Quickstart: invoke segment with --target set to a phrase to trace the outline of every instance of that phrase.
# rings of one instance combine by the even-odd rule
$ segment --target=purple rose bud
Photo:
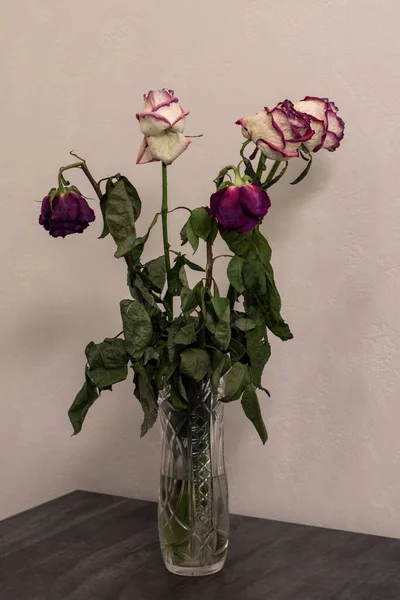
[[[271,204],[268,194],[263,190],[254,184],[247,183],[240,186],[231,186],[222,188],[211,196],[210,205],[210,210],[223,230],[241,232],[249,231],[262,221],[263,217],[266,215]]]
[[[68,191],[64,193],[57,193],[51,203],[49,194],[42,201],[41,213],[39,219],[39,224],[43,226],[49,233],[53,237],[64,237],[67,235],[75,233],[81,233],[88,227],[89,223],[95,221],[95,213],[89,206],[85,198],[73,191]]]

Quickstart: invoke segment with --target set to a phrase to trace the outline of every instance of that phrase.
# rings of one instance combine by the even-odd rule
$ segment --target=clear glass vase
[[[178,410],[172,404],[168,388],[162,393],[160,412],[163,434],[158,514],[159,535],[163,559],[168,570],[176,575],[197,576],[213,574],[222,569],[226,558],[229,534],[228,488],[224,462],[223,439],[223,405],[219,400],[219,394],[212,394],[209,377],[200,382],[187,387],[188,409]]]

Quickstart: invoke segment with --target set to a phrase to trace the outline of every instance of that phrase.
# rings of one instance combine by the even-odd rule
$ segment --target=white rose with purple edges
[[[307,116],[310,120],[312,128],[315,132],[311,139],[304,142],[305,147],[310,151],[316,152],[323,148],[331,152],[335,151],[339,147],[340,143],[344,136],[344,131],[345,125],[343,120],[337,115],[338,109],[334,103],[325,98],[307,96],[301,101],[297,102],[294,106],[297,111]]]
[[[155,161],[161,161],[168,166],[185,151],[191,141],[183,135],[185,118],[189,113],[182,108],[172,90],[163,89],[161,90],[153,90],[144,96],[144,104],[141,111],[136,114],[144,138],[137,157],[137,165]]]
[[[247,139],[251,139],[266,157],[274,160],[283,161],[299,156],[299,147],[312,138],[315,132],[311,126],[309,117],[297,111],[291,101],[285,100],[271,110],[267,107],[262,111],[253,116],[245,117],[240,119],[235,123],[242,126],[242,133]]]

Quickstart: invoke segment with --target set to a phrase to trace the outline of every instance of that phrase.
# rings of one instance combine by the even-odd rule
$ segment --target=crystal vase
[[[160,413],[163,434],[158,513],[159,536],[163,558],[167,569],[174,574],[188,576],[199,576],[213,574],[222,569],[226,558],[229,534],[229,517],[227,480],[225,470],[223,446],[223,405],[219,400],[219,395],[212,393],[210,379],[206,378],[200,382],[186,386],[188,401],[188,408],[178,409],[173,406],[168,388],[162,395]]]

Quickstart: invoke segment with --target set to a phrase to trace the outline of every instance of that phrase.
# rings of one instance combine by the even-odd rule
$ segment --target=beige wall
[[[138,185],[144,201],[143,229],[159,206],[159,165],[134,166],[140,137],[134,117],[144,91],[157,86],[173,87],[190,113],[188,134],[204,133],[170,169],[172,204],[206,205],[217,169],[235,160],[241,133],[233,124],[236,119],[287,97],[294,100],[306,94],[327,95],[337,102],[347,123],[346,139],[337,154],[319,153],[309,180],[295,188],[281,184],[272,190],[273,207],[263,227],[273,247],[273,260],[284,301],[284,313],[295,334],[294,342],[273,342],[273,356],[264,379],[273,396],[262,400],[271,439],[264,449],[237,405],[226,409],[226,451],[233,511],[279,519],[400,536],[400,387],[398,345],[400,326],[399,79],[399,4],[374,0],[238,1],[169,2],[16,0],[3,9],[0,27],[2,76],[1,115],[1,332],[0,518],[77,488],[155,499],[158,473],[159,428],[139,440],[140,408],[132,395],[130,382],[119,386],[112,395],[105,393],[92,410],[82,435],[71,439],[66,411],[82,380],[85,344],[92,339],[98,341],[119,331],[118,301],[126,295],[124,265],[112,257],[112,240],[99,240],[100,219],[81,236],[53,240],[37,224],[39,201],[56,180],[57,167],[68,162],[70,148],[85,156],[97,177],[122,171]],[[152,237],[154,257],[160,253],[159,233]],[[74,179],[86,194],[94,195],[79,175]],[[182,221],[175,215],[171,223],[176,235]],[[293,179],[299,166],[290,165]]]

